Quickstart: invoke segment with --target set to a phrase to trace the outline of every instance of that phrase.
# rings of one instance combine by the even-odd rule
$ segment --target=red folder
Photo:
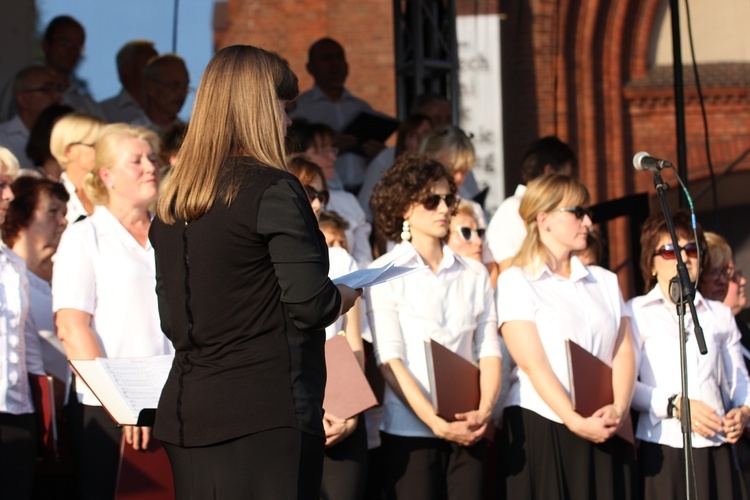
[[[137,451],[127,444],[123,434],[120,450],[120,461],[116,489],[115,500],[173,500],[175,496],[171,466],[165,451],[160,442],[152,437],[147,450],[143,451]]]
[[[434,409],[439,416],[449,422],[456,421],[455,414],[475,410],[479,407],[480,397],[480,373],[478,367],[431,339],[429,342],[425,341],[425,348],[430,385],[431,397]]]
[[[613,403],[614,399],[612,385],[612,371],[611,367],[589,352],[571,340],[565,340],[568,365],[571,398],[575,411],[585,417],[589,417],[597,410],[608,404]],[[634,445],[634,436],[632,423],[629,413],[624,416],[624,421],[615,434]]]
[[[323,407],[326,412],[343,419],[348,419],[378,404],[377,400],[367,380],[367,379],[344,335],[337,335],[327,341],[325,347],[327,378]]]
[[[40,446],[43,458],[56,462],[60,460],[60,439],[58,421],[62,416],[63,401],[65,390],[65,384],[55,377],[48,375],[29,374],[29,378],[35,410],[37,415],[38,429]]]

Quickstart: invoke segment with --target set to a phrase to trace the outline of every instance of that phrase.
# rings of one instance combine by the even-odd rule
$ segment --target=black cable
[[[692,31],[692,25],[688,0],[685,0],[685,7],[688,33],[689,43],[692,60],[692,64],[696,87],[704,128],[704,139],[708,165],[709,169],[713,203],[714,230],[719,233],[718,199],[717,186],[711,154],[709,128],[706,111],[698,69],[695,53]]]

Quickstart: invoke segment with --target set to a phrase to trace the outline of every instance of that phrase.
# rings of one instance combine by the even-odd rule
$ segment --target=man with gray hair
[[[143,81],[145,68],[150,60],[158,55],[153,42],[146,40],[134,40],[125,44],[118,52],[116,58],[118,75],[122,88],[119,94],[103,101],[100,104],[109,123],[121,122],[129,123],[139,118],[142,114],[145,106],[145,97]]]
[[[145,106],[140,116],[130,123],[145,126],[153,130],[160,135],[170,126],[183,123],[177,116],[185,102],[189,89],[189,75],[184,60],[176,54],[164,54],[150,60],[143,74],[143,85],[145,97]]]
[[[9,149],[17,158],[22,168],[31,168],[35,166],[25,153],[25,149],[29,138],[30,130],[40,113],[50,105],[60,103],[65,87],[58,73],[49,67],[34,65],[25,68],[18,72],[13,84],[13,91],[16,113],[9,121],[0,124],[0,145]]]

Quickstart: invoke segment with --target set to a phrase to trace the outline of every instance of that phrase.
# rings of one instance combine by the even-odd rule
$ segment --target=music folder
[[[343,419],[351,418],[378,404],[377,400],[362,369],[344,335],[339,334],[328,340],[325,345],[325,353],[327,376],[323,406],[326,412]]]
[[[120,452],[120,460],[116,486],[115,500],[174,500],[175,496],[172,470],[171,465],[164,449],[159,441],[152,436],[147,449],[138,451],[134,450],[131,445],[127,444],[124,434],[121,439]]]
[[[589,417],[596,411],[606,405],[613,403],[614,399],[612,385],[612,370],[610,366],[571,340],[565,339],[570,385],[570,394],[575,411],[585,417]],[[615,434],[634,445],[634,436],[632,422],[629,413],[623,417],[623,422]]]
[[[65,390],[65,383],[50,375],[28,374],[35,411],[37,418],[39,442],[40,448],[44,457],[55,462],[60,461],[60,450],[58,421],[62,416],[61,411],[63,407],[63,402]]]
[[[352,135],[356,137],[360,145],[369,140],[374,140],[380,142],[385,142],[398,127],[400,122],[396,119],[384,114],[371,111],[361,111],[347,126],[342,133]]]
[[[425,350],[430,386],[431,400],[437,415],[449,422],[456,421],[455,414],[476,410],[479,406],[480,398],[480,375],[479,368],[472,363],[431,339],[425,342]]]

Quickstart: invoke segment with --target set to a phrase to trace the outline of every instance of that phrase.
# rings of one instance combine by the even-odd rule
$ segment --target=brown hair
[[[334,211],[325,211],[320,214],[319,222],[318,225],[321,230],[325,228],[330,228],[338,230],[345,231],[350,228],[350,224],[340,215]]]
[[[373,189],[370,204],[376,228],[385,238],[394,241],[399,241],[404,219],[403,215],[412,204],[420,202],[424,196],[431,188],[433,184],[443,179],[447,180],[452,194],[456,193],[457,189],[452,177],[444,166],[440,163],[423,155],[413,154],[405,154],[398,158],[394,166],[387,171]]]
[[[656,277],[652,275],[654,255],[659,241],[664,235],[669,234],[666,219],[663,214],[659,212],[651,215],[643,224],[641,230],[641,252],[640,267],[645,284],[644,293],[648,293],[657,283]],[[672,214],[676,235],[690,241],[694,238],[690,215],[687,211],[680,210]],[[696,230],[698,238],[697,242],[702,252],[706,251],[706,240],[702,229],[698,223]],[[705,264],[706,256],[704,252],[701,265]]]
[[[11,188],[15,197],[10,203],[5,220],[2,226],[2,240],[11,248],[15,243],[20,232],[28,228],[31,223],[42,193],[44,193],[51,198],[55,198],[65,203],[69,201],[70,196],[65,188],[61,183],[47,179],[38,178],[30,176],[21,176],[12,183]]]
[[[285,170],[283,113],[278,104],[278,100],[293,100],[299,93],[297,78],[285,62],[276,54],[251,46],[236,45],[224,48],[214,55],[205,70],[198,89],[191,121],[171,175],[158,201],[157,216],[170,225],[178,220],[191,221],[200,217],[210,209],[218,197],[227,205],[231,204],[239,189],[243,167],[228,166],[228,160],[234,156],[248,156],[268,166]]]
[[[288,158],[287,167],[290,173],[291,173],[297,177],[303,186],[311,184],[317,178],[321,180],[325,190],[328,190],[327,183],[321,167],[299,155],[293,155]]]

